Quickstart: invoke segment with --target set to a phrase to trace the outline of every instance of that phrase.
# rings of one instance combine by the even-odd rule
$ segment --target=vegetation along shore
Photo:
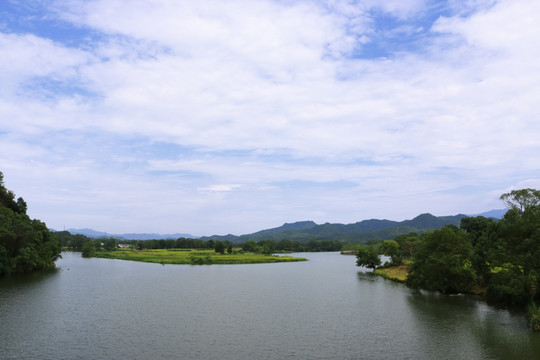
[[[533,330],[540,330],[540,311],[538,307],[540,300],[540,191],[533,189],[522,189],[503,194],[500,198],[509,209],[500,221],[480,216],[463,218],[459,227],[451,225],[419,235],[415,233],[398,236],[394,239],[370,245],[358,246],[356,250],[357,265],[373,269],[375,273],[391,279],[403,282],[411,288],[442,292],[446,294],[467,293],[480,294],[489,302],[523,307],[527,312]],[[390,263],[381,266],[380,253],[390,257]]]
[[[465,293],[481,295],[489,302],[521,307],[526,310],[532,329],[540,331],[540,215],[540,191],[533,189],[514,190],[499,197],[508,209],[503,218],[498,220],[481,216],[461,216],[459,225],[449,225],[433,230],[398,235],[386,240],[369,240],[367,244],[347,243],[341,240],[310,240],[306,242],[284,239],[278,240],[248,240],[240,244],[226,240],[181,238],[164,240],[124,241],[111,238],[92,239],[83,235],[49,231],[46,225],[39,220],[28,218],[26,202],[4,187],[3,175],[0,171],[0,276],[12,273],[26,272],[53,267],[62,249],[80,251],[83,257],[96,257],[171,264],[205,265],[210,264],[245,264],[302,261],[307,259],[298,257],[273,255],[277,253],[308,251],[333,251],[340,250],[345,254],[356,254],[356,265],[374,269],[374,273],[395,281],[401,282],[414,289],[420,289],[448,294]],[[391,261],[381,266],[380,254],[387,256]]]
[[[145,250],[125,249],[119,249],[114,251],[97,251],[92,255],[95,257],[128,260],[166,264],[185,264],[198,265],[221,264],[245,264],[266,263],[287,262],[306,261],[307,259],[301,257],[283,256],[279,256],[268,254],[246,252],[234,250],[230,253],[221,253],[214,250],[178,249],[149,249]]]

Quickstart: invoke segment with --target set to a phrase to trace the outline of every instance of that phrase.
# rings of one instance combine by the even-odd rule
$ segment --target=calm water
[[[103,259],[82,259],[78,253],[64,253],[55,271],[16,278],[0,279],[0,359],[320,359],[540,359],[540,335],[531,333],[522,314],[493,308],[467,297],[450,297],[416,293],[403,286],[363,272],[354,265],[355,258],[334,253],[301,254],[311,261],[298,263],[218,266],[162,265]]]

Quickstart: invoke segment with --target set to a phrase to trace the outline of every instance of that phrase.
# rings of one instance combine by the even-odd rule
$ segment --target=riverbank
[[[120,249],[112,251],[97,251],[92,257],[126,260],[167,264],[201,265],[210,264],[246,264],[267,263],[288,262],[307,261],[307,259],[301,257],[281,256],[262,254],[247,252],[243,253],[237,252],[223,254],[217,253],[213,250],[177,249],[159,249],[145,250]]]
[[[377,275],[381,276],[392,281],[400,282],[401,283],[405,283],[407,279],[409,268],[410,263],[411,265],[411,260],[404,260],[402,265],[397,266],[385,267],[381,267],[374,270],[373,273]],[[486,287],[482,287],[475,285],[467,294],[476,296],[482,300],[486,291]]]
[[[389,267],[376,268],[373,272],[377,275],[381,276],[387,279],[398,282],[405,283],[408,275],[409,265],[411,262],[405,259],[402,265]]]

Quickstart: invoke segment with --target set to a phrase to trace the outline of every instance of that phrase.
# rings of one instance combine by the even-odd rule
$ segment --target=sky
[[[145,0],[0,0],[0,167],[6,187],[25,199],[29,216],[44,221],[51,229],[89,228],[110,233],[187,233],[197,236],[220,234],[245,234],[301,220],[347,224],[372,218],[402,221],[426,212],[435,215],[475,214],[504,207],[499,195],[514,189],[540,187],[540,2],[528,0],[294,0],[203,0],[199,1]]]

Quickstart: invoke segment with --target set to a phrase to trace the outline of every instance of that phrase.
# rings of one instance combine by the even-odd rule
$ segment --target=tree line
[[[27,208],[26,202],[20,197],[15,200],[15,194],[4,187],[4,176],[0,171],[0,277],[5,274],[27,272],[39,269],[54,267],[54,262],[61,257],[61,248],[60,243],[53,233],[48,230],[46,224],[36,219],[32,219],[26,214]]]
[[[271,240],[262,240],[258,241],[250,240],[240,244],[234,244],[230,241],[206,240],[190,238],[142,240],[127,240],[111,238],[90,238],[81,234],[72,234],[67,231],[58,231],[56,235],[65,249],[76,251],[81,251],[86,256],[91,256],[95,251],[104,250],[111,251],[116,249],[122,244],[132,249],[140,250],[149,249],[214,249],[219,253],[232,252],[232,247],[239,248],[243,251],[249,252],[269,254],[279,252],[305,252],[338,251],[342,249],[344,242],[336,240],[324,240],[320,241],[313,239],[306,242],[302,242],[283,239],[279,241]]]
[[[528,305],[530,316],[536,317],[535,327],[540,331],[540,313],[537,309],[537,305],[540,301],[540,191],[535,189],[522,189],[503,194],[500,198],[509,209],[500,221],[480,216],[463,218],[459,226],[449,226],[420,235],[416,234],[403,235],[374,246],[365,246],[357,255],[357,265],[372,268],[380,266],[379,253],[392,257],[389,266],[401,264],[405,260],[410,261],[406,284],[412,288],[452,293],[483,292],[487,301],[521,306]]]

